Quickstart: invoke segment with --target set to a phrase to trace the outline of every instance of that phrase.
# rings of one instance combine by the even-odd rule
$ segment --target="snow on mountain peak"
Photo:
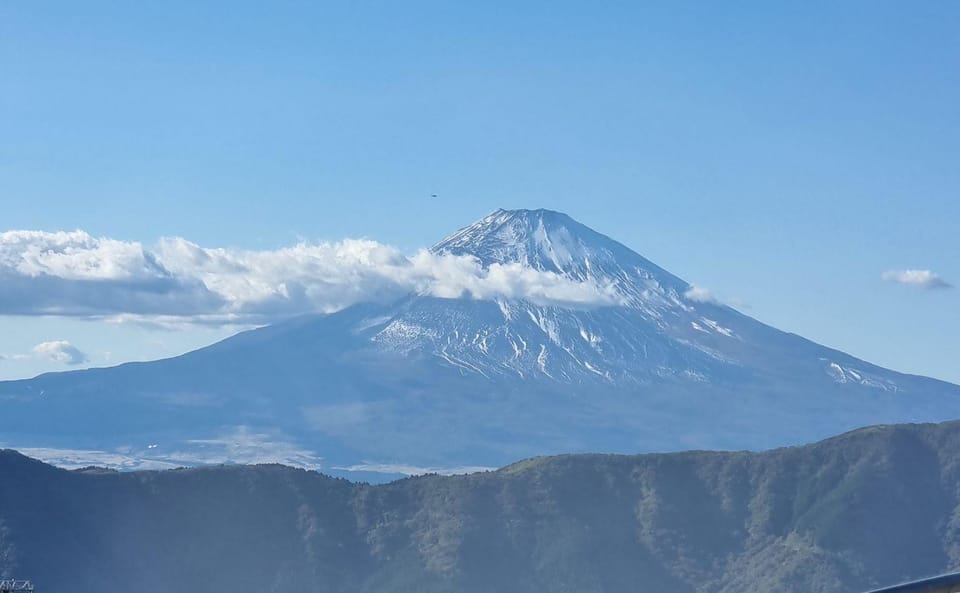
[[[494,212],[474,224],[462,229],[435,245],[431,250],[438,253],[467,254],[475,256],[486,265],[494,263],[518,263],[542,270],[569,274],[577,272],[580,265],[587,266],[590,258],[609,256],[609,239],[576,222],[565,214],[548,210],[501,210]]]
[[[657,266],[622,244],[582,224],[565,214],[545,209],[527,210],[506,210],[500,209],[449,236],[432,247],[430,251],[440,254],[469,255],[475,257],[485,266],[496,264],[519,264],[538,270],[552,272],[579,282],[590,282],[602,286],[613,286],[624,304],[645,305],[666,300],[673,305],[680,305],[682,296],[691,285]]]
[[[409,355],[412,351],[434,356],[465,372],[473,372],[489,377],[501,375],[538,376],[566,382],[630,380],[644,381],[678,374],[701,382],[738,363],[717,349],[717,340],[740,341],[739,331],[726,325],[731,312],[719,311],[715,304],[691,300],[685,296],[692,286],[662,269],[625,246],[561,213],[547,210],[498,210],[432,246],[431,253],[475,258],[483,268],[521,267],[598,288],[600,293],[611,296],[609,306],[581,307],[536,302],[528,298],[498,298],[489,303],[466,299],[411,299],[403,303],[386,325],[377,328],[370,337],[378,348]]]

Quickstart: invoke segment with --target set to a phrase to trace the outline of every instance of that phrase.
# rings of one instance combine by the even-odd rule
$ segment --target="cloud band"
[[[620,298],[613,287],[571,280],[560,275],[514,264],[484,266],[470,256],[438,255],[423,249],[410,257],[392,247],[374,241],[350,239],[331,243],[302,243],[282,249],[259,251],[202,247],[183,238],[164,238],[151,250],[139,243],[94,237],[84,232],[8,231],[0,234],[0,315],[57,315],[95,318],[125,316],[174,319],[208,323],[261,323],[308,312],[332,312],[358,302],[384,300],[412,292],[444,298],[523,299],[542,304],[591,306],[617,304]]]

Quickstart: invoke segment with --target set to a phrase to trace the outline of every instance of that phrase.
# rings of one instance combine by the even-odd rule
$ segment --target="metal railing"
[[[34,587],[31,581],[25,580],[4,579],[0,579],[0,593],[25,592],[34,593]]]
[[[954,573],[898,585],[869,592],[870,593],[960,593],[960,573]]]

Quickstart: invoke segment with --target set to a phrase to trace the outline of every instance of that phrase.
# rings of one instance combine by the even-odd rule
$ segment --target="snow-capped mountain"
[[[523,300],[442,300],[412,297],[396,305],[389,315],[369,322],[377,331],[369,337],[378,347],[395,352],[432,355],[466,372],[486,376],[513,375],[575,384],[600,380],[623,386],[673,376],[696,382],[723,382],[731,375],[749,374],[758,347],[772,354],[773,342],[783,335],[728,307],[698,298],[694,287],[613,240],[586,227],[563,214],[545,210],[500,210],[434,245],[432,252],[474,256],[486,266],[516,264],[594,285],[605,294],[611,294],[614,305],[590,307],[548,306]],[[816,365],[834,380],[855,382],[881,389],[897,390],[897,383],[865,371],[845,370],[852,362],[840,355],[821,353]]]
[[[687,284],[621,244],[581,224],[564,214],[547,210],[500,210],[444,239],[432,247],[432,252],[474,256],[485,265],[517,263],[534,269],[553,272],[579,280],[592,280],[600,283],[615,282],[625,295],[636,295],[636,289],[651,283],[673,290],[684,290]]]
[[[309,316],[245,333],[177,358],[104,369],[44,375],[32,380],[0,383],[0,412],[7,421],[3,445],[35,448],[48,458],[74,464],[105,460],[113,465],[190,464],[217,461],[278,460],[316,467],[393,472],[504,464],[522,456],[570,451],[652,451],[695,447],[756,448],[804,442],[866,424],[960,418],[960,386],[896,373],[763,324],[727,306],[706,300],[692,286],[617,242],[555,211],[501,210],[433,245],[433,253],[475,257],[492,275],[500,266],[536,271],[580,289],[588,286],[598,298],[570,303],[523,298],[461,296],[449,299],[412,293],[395,302],[362,304],[328,315]]]

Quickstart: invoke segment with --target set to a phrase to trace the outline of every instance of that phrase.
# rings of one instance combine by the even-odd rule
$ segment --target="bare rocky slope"
[[[283,466],[234,466],[128,473],[89,469],[67,472],[9,451],[0,452],[0,575],[34,579],[43,593],[200,591],[218,593],[246,591],[417,592],[546,592],[849,593],[960,567],[960,422],[939,424],[884,426],[863,429],[808,446],[761,452],[693,452],[631,456],[587,455],[534,458],[492,472],[453,477],[424,476],[371,487]]]

